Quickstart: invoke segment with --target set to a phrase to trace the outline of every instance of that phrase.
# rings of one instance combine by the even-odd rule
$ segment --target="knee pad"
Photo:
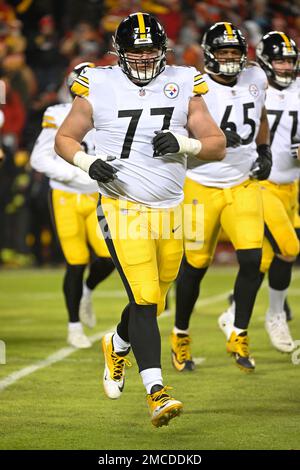
[[[269,269],[273,260],[274,255],[271,257],[265,257],[263,256],[260,266],[260,271],[265,274]]]
[[[139,289],[134,289],[134,294],[135,302],[139,305],[141,305],[158,304],[160,299],[160,293],[159,282],[153,281],[152,282],[144,283],[141,285]]]
[[[190,250],[185,252],[186,259],[190,266],[195,267],[193,268],[198,269],[207,268],[212,262],[213,257],[208,254],[198,254],[200,253],[196,251],[198,250]]]
[[[245,276],[249,276],[256,275],[259,271],[261,263],[262,257],[262,251],[259,247],[259,249],[237,250],[236,252],[238,261],[240,266],[240,270]]]
[[[183,254],[182,250],[178,251],[171,252],[167,255],[163,259],[159,268],[159,277],[162,282],[169,283],[173,282],[176,278],[178,274],[179,269]]]
[[[298,256],[299,252],[299,240],[295,235],[295,237],[287,239],[285,244],[284,247],[283,253],[281,253],[284,257],[289,258],[294,258],[294,259]]]

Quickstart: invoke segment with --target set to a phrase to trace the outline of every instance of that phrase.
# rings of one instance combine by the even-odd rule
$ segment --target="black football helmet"
[[[282,32],[272,31],[263,36],[256,48],[256,59],[267,75],[269,79],[270,79],[279,86],[283,88],[287,87],[296,79],[298,70],[298,49],[294,40]],[[279,60],[288,59],[291,58],[294,62],[294,66],[292,72],[283,73],[279,75],[274,69],[272,62],[274,60]]]
[[[241,31],[231,23],[227,22],[218,22],[213,25],[204,33],[201,44],[204,51],[204,58],[205,70],[208,74],[229,76],[233,77],[238,75],[246,65],[247,59],[247,43]],[[216,51],[225,48],[238,48],[241,52],[241,57],[238,61],[232,59],[220,62],[216,59],[215,54]]]
[[[72,92],[71,88],[75,80],[86,67],[95,68],[96,66],[94,63],[90,62],[82,62],[74,67],[74,68],[69,74],[67,78],[67,85],[70,93],[73,98],[73,99],[77,96]]]
[[[167,37],[162,26],[156,18],[150,14],[137,12],[130,15],[123,20],[118,27],[113,38],[113,42],[114,48],[119,60],[119,64],[122,70],[128,77],[131,80],[138,85],[142,86],[147,84],[163,71],[166,63]],[[128,59],[127,54],[153,50],[157,48],[158,54],[156,57],[147,59]]]

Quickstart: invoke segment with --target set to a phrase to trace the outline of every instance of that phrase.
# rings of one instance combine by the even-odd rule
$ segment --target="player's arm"
[[[226,147],[226,140],[224,134],[213,119],[208,109],[204,100],[201,96],[196,96],[191,99],[189,105],[189,111],[187,127],[191,134],[200,142],[201,146],[200,152],[194,156],[204,161],[210,161],[221,160],[225,157]]]
[[[222,160],[225,155],[226,140],[224,135],[211,116],[204,101],[201,96],[196,96],[190,99],[188,115],[187,128],[193,138],[180,135],[171,131],[166,130],[158,132],[153,141],[153,145],[156,155],[164,155],[170,153],[183,153],[188,155],[192,155],[203,161],[211,161]]]
[[[88,173],[91,178],[103,182],[111,181],[115,177],[116,169],[98,157],[89,155],[82,151],[81,147],[81,143],[84,137],[93,127],[93,113],[91,104],[85,99],[78,97],[74,101],[71,110],[60,127],[56,135],[55,142],[55,151],[68,162],[80,168],[84,171]]]
[[[251,176],[260,180],[263,180],[268,178],[270,174],[272,166],[272,154],[271,149],[269,144],[270,140],[270,133],[266,109],[267,108],[263,107],[261,117],[259,130],[256,139],[258,157],[254,163],[251,172]]]
[[[70,182],[76,175],[77,169],[71,166],[66,166],[61,159],[57,159],[54,149],[54,142],[57,129],[51,128],[44,128],[41,132],[36,142],[30,157],[30,164],[37,172],[43,173],[50,178],[63,182]]]

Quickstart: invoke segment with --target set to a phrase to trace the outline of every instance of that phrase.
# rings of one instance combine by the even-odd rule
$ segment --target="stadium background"
[[[22,0],[0,1],[0,78],[6,84],[6,105],[0,105],[6,119],[0,131],[1,144],[6,157],[0,165],[0,266],[11,267],[53,265],[62,263],[62,255],[52,230],[47,201],[48,179],[30,168],[29,156],[40,130],[42,116],[47,106],[67,100],[67,91],[64,84],[65,77],[76,64],[85,61],[92,61],[99,65],[108,65],[114,63],[115,57],[106,53],[111,49],[111,37],[122,18],[135,11],[143,11],[155,14],[164,25],[169,39],[169,46],[173,49],[168,58],[169,63],[193,65],[202,71],[203,63],[199,41],[204,30],[216,20],[231,21],[242,29],[249,42],[249,58],[254,59],[254,48],[262,34],[272,29],[283,30],[294,38],[300,45],[300,1],[268,0],[221,0],[199,1],[160,0],[156,1],[112,0]],[[230,246],[225,243],[218,248],[217,257],[218,262],[230,262],[234,259]]]

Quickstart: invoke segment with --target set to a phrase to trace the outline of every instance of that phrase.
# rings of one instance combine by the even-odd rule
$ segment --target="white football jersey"
[[[291,156],[291,144],[295,142],[300,142],[300,80],[299,78],[287,88],[280,90],[276,89],[271,86],[267,89],[266,105],[270,129],[271,145],[273,164],[269,180],[278,184],[283,184],[292,182],[298,178],[300,174],[299,160]]]
[[[231,187],[240,184],[249,178],[249,171],[254,161],[258,157],[257,153],[255,140],[260,126],[261,115],[264,104],[267,81],[265,73],[258,66],[252,66],[243,70],[239,75],[236,83],[233,87],[222,85],[213,80],[206,74],[203,76],[208,85],[209,92],[203,97],[211,114],[215,121],[223,130],[227,129],[236,131],[242,137],[242,145],[236,148],[227,148],[225,157],[222,161],[208,162],[201,162],[201,164],[193,158],[188,158],[188,169],[187,176],[191,179],[203,185],[215,187]]]
[[[164,129],[169,129],[179,134],[188,136],[187,123],[189,101],[194,95],[206,93],[207,86],[201,74],[193,67],[167,66],[164,71],[147,85],[140,87],[133,83],[122,71],[118,65],[112,67],[86,68],[71,87],[73,92],[86,98],[92,104],[94,126],[96,130],[96,155],[109,155],[117,158],[111,164],[118,169],[117,179],[109,183],[99,183],[100,192],[109,197],[126,199],[152,207],[168,208],[178,205],[183,199],[183,187],[186,170],[186,155],[173,154],[154,158],[152,142],[155,132]]]
[[[54,189],[58,189],[69,192],[84,193],[93,193],[98,191],[98,187],[97,182],[91,179],[87,173],[67,162],[55,153],[54,147],[54,143],[57,130],[66,117],[72,106],[71,102],[66,104],[60,104],[48,107],[43,116],[42,125],[43,128],[36,142],[30,158],[31,166],[36,170],[47,175],[50,179],[50,187]],[[95,133],[93,129],[86,135],[82,144],[84,151],[91,155],[95,155],[95,150],[94,137]]]

